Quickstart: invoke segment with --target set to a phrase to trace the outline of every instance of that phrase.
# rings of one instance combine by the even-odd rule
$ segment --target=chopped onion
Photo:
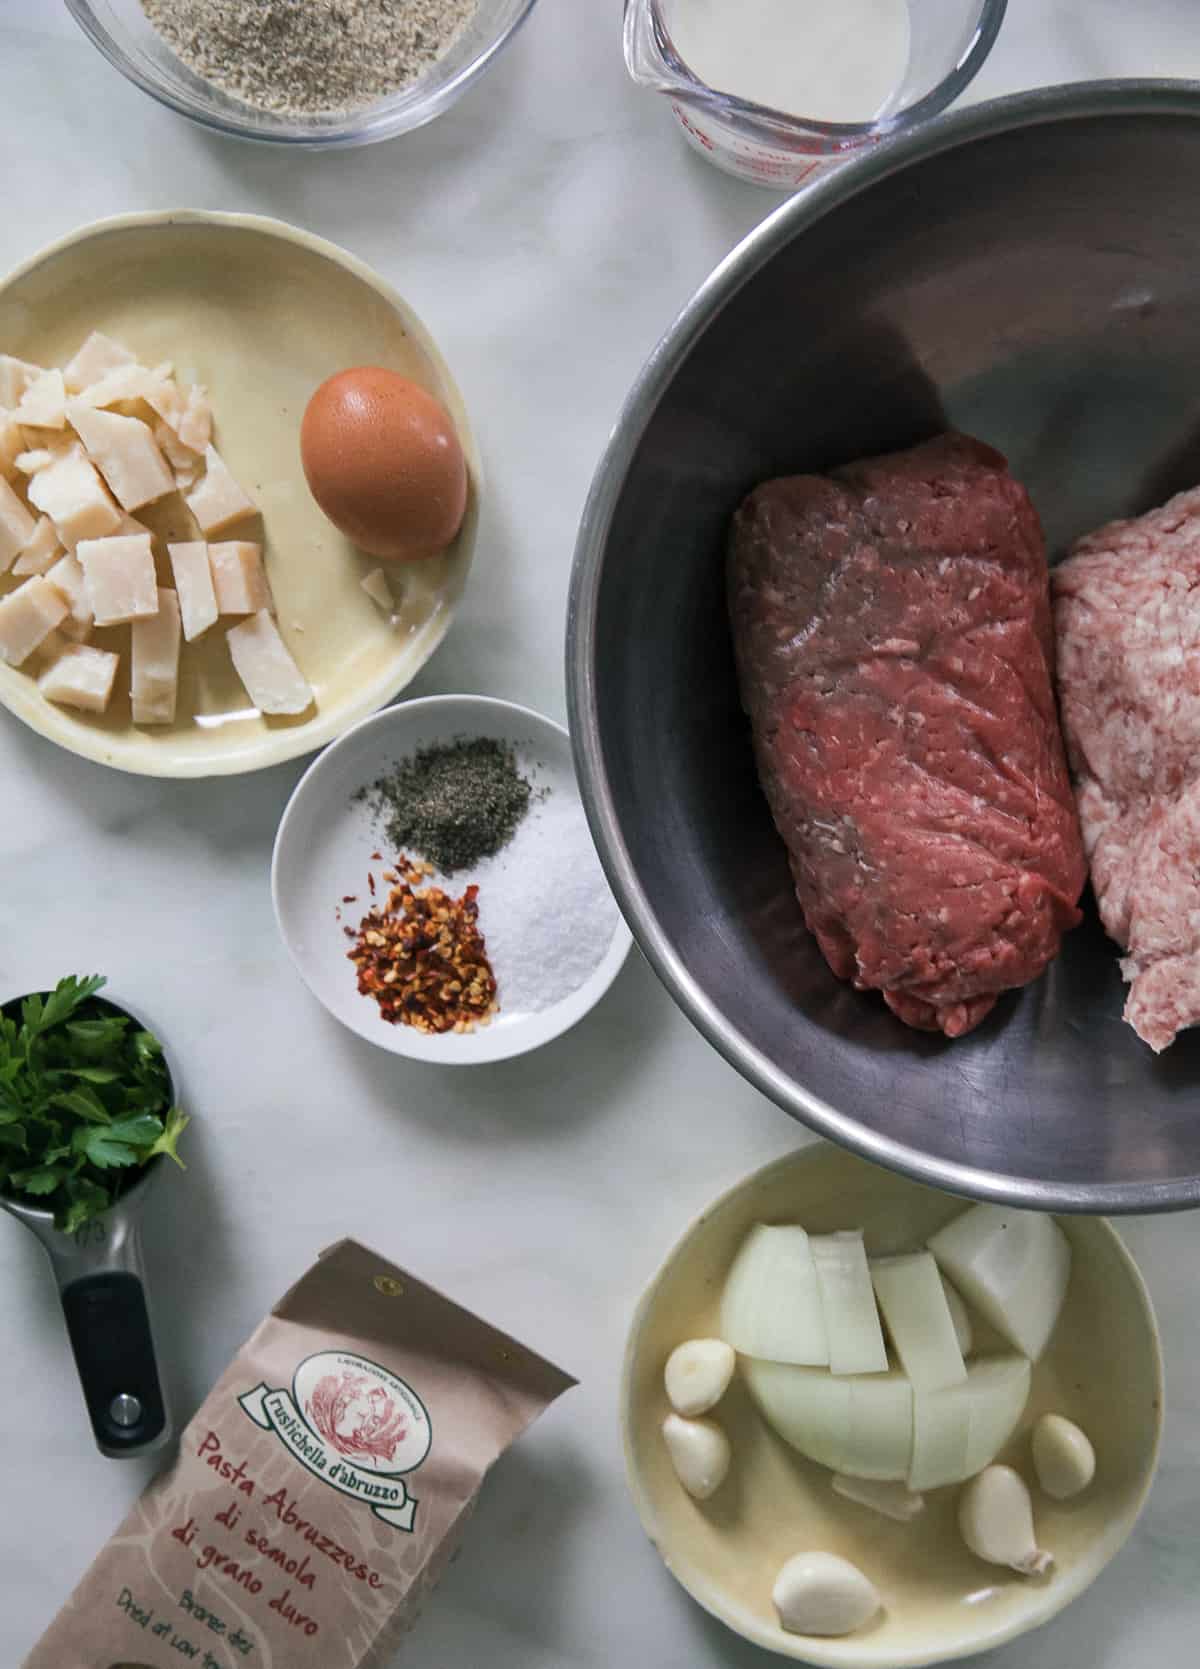
[[[841,1470],[858,1477],[880,1480],[895,1480],[906,1478],[911,1462],[913,1419],[913,1387],[907,1376],[895,1369],[884,1374],[849,1377],[846,1381],[851,1387],[851,1421],[847,1455]]]
[[[914,1397],[914,1447],[908,1482],[911,1489],[928,1489],[962,1481],[991,1463],[1015,1430],[1027,1402],[1031,1376],[1030,1363],[1022,1356],[1007,1355],[975,1360],[968,1364],[966,1383],[934,1391],[916,1391]]]
[[[915,1389],[933,1391],[964,1382],[967,1376],[950,1309],[934,1258],[928,1251],[872,1260],[870,1270],[877,1299],[900,1360]]]
[[[905,1484],[897,1481],[877,1481],[855,1478],[836,1473],[831,1482],[835,1493],[899,1522],[909,1522],[924,1510],[925,1502],[920,1494],[911,1492]]]
[[[905,1376],[895,1371],[864,1376],[834,1376],[824,1369],[750,1359],[742,1364],[745,1382],[768,1424],[786,1441],[809,1458],[845,1475],[880,1480],[902,1480],[907,1477],[912,1449],[912,1388]]]
[[[744,1382],[766,1421],[787,1443],[812,1459],[836,1471],[852,1473],[854,1467],[842,1464],[847,1457],[851,1424],[851,1380],[845,1376],[832,1376],[826,1369],[797,1366],[749,1358],[741,1364]]]
[[[958,1292],[942,1274],[941,1279],[959,1348],[964,1358],[970,1355],[974,1343],[973,1327],[965,1303]]]
[[[913,1449],[907,1486],[913,1490],[926,1490],[958,1482],[968,1476],[967,1460],[971,1415],[970,1379],[964,1383],[936,1390],[915,1391],[913,1416],[914,1430]]]
[[[1027,1404],[1031,1381],[1031,1363],[1025,1356],[1004,1355],[974,1360],[969,1368],[970,1413],[965,1476],[971,1476],[990,1464],[1014,1433]]]
[[[991,1463],[1015,1431],[1026,1406],[1031,1380],[1031,1367],[1027,1359],[1014,1354],[973,1360],[968,1366],[966,1383],[936,1391],[914,1392],[914,1443],[908,1485],[916,1491],[964,1481]]]
[[[1068,1240],[1051,1216],[982,1203],[967,1210],[930,1239],[928,1247],[965,1298],[1020,1352],[1036,1362],[1044,1351],[1065,1298],[1072,1256]]]
[[[837,1375],[884,1373],[888,1363],[861,1230],[812,1237],[809,1243],[814,1262],[828,1343],[830,1371]]]
[[[774,1362],[804,1365],[825,1365],[830,1357],[815,1266],[807,1233],[799,1226],[772,1226],[760,1224],[750,1230],[727,1276],[721,1307],[721,1333],[726,1342],[743,1355]]]

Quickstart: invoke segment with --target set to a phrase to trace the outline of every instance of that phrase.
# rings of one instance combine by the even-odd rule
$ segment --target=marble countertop
[[[693,1213],[745,1172],[794,1146],[802,1134],[704,1045],[635,954],[606,1001],[573,1033],[529,1058],[458,1075],[394,1060],[350,1036],[313,1003],[288,964],[273,924],[266,874],[274,828],[302,764],[241,779],[175,783],[121,776],[58,751],[1,712],[0,985],[15,991],[98,966],[170,1039],[193,1113],[188,1171],[153,1201],[146,1235],[159,1300],[161,1355],[179,1418],[188,1417],[241,1341],[321,1246],[350,1231],[569,1368],[582,1379],[495,1470],[465,1548],[401,1654],[407,1669],[765,1668],[770,1660],[712,1623],[675,1585],[642,1535],[625,1490],[614,1410],[623,1337],[637,1293]],[[545,0],[510,50],[452,112],[416,135],[365,151],[296,157],[216,139],[157,107],[109,69],[53,0],[4,0],[0,8],[0,102],[6,139],[0,214],[0,270],[86,220],[132,209],[190,206],[263,212],[305,225],[375,264],[423,315],[455,370],[482,443],[490,486],[470,593],[458,624],[411,693],[480,690],[565,714],[559,633],[577,518],[608,429],[647,351],[710,268],[773,206],[773,198],[714,172],[682,144],[663,101],[631,87],[621,65],[617,0]],[[103,1461],[92,1446],[47,1268],[34,1241],[0,1217],[0,1571],[0,1664],[18,1664],[150,1472],[149,1463]],[[1200,1346],[1194,1301],[1200,1214],[1121,1223],[1159,1307],[1168,1371],[1168,1430],[1160,1475],[1137,1533],[1101,1583],[1042,1634],[995,1654],[995,1668],[1114,1669],[1193,1664],[1200,1621]],[[1006,24],[973,97],[1059,80],[1136,73],[1200,74],[1200,37],[1191,0],[1012,0]]]

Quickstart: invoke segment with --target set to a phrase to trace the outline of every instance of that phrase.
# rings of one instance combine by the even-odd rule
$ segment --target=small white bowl
[[[1047,1350],[1034,1369],[1029,1402],[1014,1436],[997,1457],[1030,1481],[1039,1542],[1054,1554],[1057,1568],[1048,1580],[1031,1580],[983,1563],[967,1551],[956,1526],[957,1487],[928,1491],[924,1511],[910,1523],[895,1523],[834,1494],[828,1470],[800,1456],[767,1429],[738,1375],[713,1413],[733,1445],[730,1476],[706,1503],[686,1496],[670,1466],[660,1429],[668,1410],[662,1372],[671,1349],[690,1337],[714,1336],[725,1275],[745,1234],[755,1222],[798,1222],[815,1234],[861,1226],[871,1256],[914,1249],[971,1203],[921,1186],[818,1141],[747,1177],[705,1210],[676,1244],[642,1299],[629,1333],[621,1391],[621,1419],[628,1479],[643,1526],[672,1574],[700,1605],[746,1639],[782,1657],[828,1669],[917,1669],[997,1647],[1048,1621],[1094,1582],[1131,1533],[1153,1480],[1163,1423],[1163,1374],[1158,1334],[1150,1299],[1134,1262],[1111,1226],[1100,1217],[1058,1217],[1074,1253],[1067,1298]],[[841,1639],[784,1633],[770,1599],[774,1578],[787,1557],[818,1548],[855,1562],[879,1589],[885,1609],[862,1629]],[[1063,1413],[1082,1426],[1095,1443],[1098,1470],[1091,1486],[1074,1501],[1052,1502],[1033,1482],[1029,1430],[1041,1413]],[[977,1347],[986,1355],[1004,1346],[975,1316]]]
[[[512,745],[520,768],[538,789],[579,802],[567,730],[533,711],[502,700],[477,696],[438,696],[398,704],[362,721],[322,754],[299,781],[279,825],[272,862],[272,893],[279,930],[300,976],[327,1010],[357,1035],[393,1053],[448,1065],[482,1064],[527,1052],[562,1034],[584,1016],[605,993],[625,960],[632,937],[613,903],[614,930],[607,951],[584,983],[548,1007],[523,1011],[505,1009],[503,966],[496,966],[501,1011],[489,1024],[465,1033],[432,1035],[385,1020],[373,998],[359,994],[345,929],[355,928],[372,903],[366,876],[375,874],[380,902],[387,893],[379,874],[397,854],[388,848],[368,806],[352,797],[417,749],[467,736],[493,738]],[[533,804],[506,849],[475,869],[433,879],[456,896],[478,876],[481,880],[480,925],[487,932],[487,866],[538,862],[540,799]]]

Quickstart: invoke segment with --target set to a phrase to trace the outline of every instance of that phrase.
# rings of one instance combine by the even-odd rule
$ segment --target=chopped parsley
[[[68,976],[50,994],[29,996],[0,1010],[0,1191],[18,1203],[54,1210],[56,1227],[70,1233],[111,1207],[130,1172],[163,1153],[182,1166],[175,1147],[189,1119],[171,1100],[171,1082],[158,1038],[96,994],[106,983],[104,976]]]

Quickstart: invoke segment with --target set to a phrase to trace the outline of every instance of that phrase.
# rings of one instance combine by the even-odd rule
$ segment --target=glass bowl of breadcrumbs
[[[109,62],[155,100],[215,131],[257,141],[322,148],[354,146],[387,139],[422,126],[446,110],[483,71],[531,12],[535,0],[67,0],[68,9]]]

